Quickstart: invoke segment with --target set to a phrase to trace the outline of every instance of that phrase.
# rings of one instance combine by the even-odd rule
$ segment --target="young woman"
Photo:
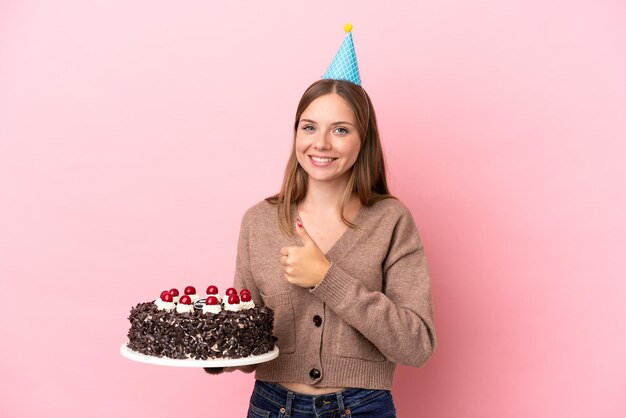
[[[409,209],[389,194],[386,182],[384,160],[371,100],[361,87],[348,81],[322,79],[309,86],[301,99],[296,112],[293,147],[280,193],[252,206],[243,217],[238,247],[235,287],[250,289],[253,300],[261,302],[275,311],[274,329],[280,353],[277,359],[256,366],[256,381],[248,413],[249,417],[293,417],[348,416],[394,417],[395,411],[390,392],[396,363],[418,367],[424,364],[436,348],[432,311],[430,282],[423,247]]]

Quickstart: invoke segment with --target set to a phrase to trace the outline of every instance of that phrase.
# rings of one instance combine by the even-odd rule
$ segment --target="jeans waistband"
[[[276,383],[257,380],[255,384],[254,391],[260,396],[273,403],[279,408],[285,408],[285,413],[288,417],[292,411],[302,413],[306,413],[320,415],[329,411],[337,410],[341,413],[352,408],[361,403],[382,395],[389,391],[380,390],[352,388],[348,388],[341,391],[327,394],[317,395],[309,395],[291,391],[284,387]]]

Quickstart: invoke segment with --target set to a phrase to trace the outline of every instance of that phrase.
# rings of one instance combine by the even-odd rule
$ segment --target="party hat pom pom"
[[[344,31],[347,33],[351,32],[352,28],[353,28],[352,24],[348,23],[347,22],[344,26]]]

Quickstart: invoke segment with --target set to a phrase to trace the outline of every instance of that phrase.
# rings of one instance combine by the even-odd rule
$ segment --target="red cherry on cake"
[[[191,298],[187,295],[185,295],[180,298],[179,303],[187,305],[191,304]]]
[[[164,291],[160,294],[160,297],[163,301],[164,295],[166,295],[166,294],[171,296],[169,291],[166,290]]]
[[[225,295],[229,296],[232,295],[237,295],[237,291],[233,288],[231,287],[226,290]]]
[[[233,294],[229,296],[228,301],[229,304],[236,304],[240,303],[239,295],[238,297],[236,294]]]
[[[171,288],[173,289],[170,289],[169,293],[174,297],[180,296],[179,295],[179,291],[175,288]]]
[[[191,286],[187,286],[184,291],[185,295],[194,295],[196,294],[196,290],[195,287]]]
[[[214,296],[208,296],[206,300],[206,305],[218,305],[218,299]]]
[[[207,288],[206,293],[209,295],[214,295],[218,294],[218,288],[216,286],[212,285]]]
[[[168,292],[163,292],[161,296],[162,301],[165,302],[172,302],[173,300],[173,299],[172,295]]]
[[[250,291],[248,289],[244,288],[242,289],[241,289],[239,293],[240,293],[240,295],[244,293],[246,293],[250,294]]]
[[[242,292],[240,295],[241,302],[249,302],[252,300],[249,292]]]

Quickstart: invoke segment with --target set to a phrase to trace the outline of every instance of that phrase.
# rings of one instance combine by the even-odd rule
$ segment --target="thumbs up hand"
[[[281,263],[284,269],[285,277],[289,283],[302,287],[308,288],[312,288],[318,285],[323,279],[331,265],[315,242],[306,231],[299,217],[296,221],[296,231],[304,246],[289,246],[281,248]]]

